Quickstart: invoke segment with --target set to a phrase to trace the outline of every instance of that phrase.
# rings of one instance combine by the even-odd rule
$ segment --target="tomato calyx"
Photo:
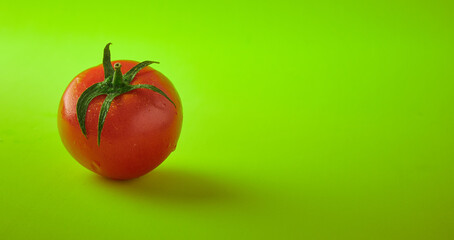
[[[107,95],[101,107],[98,122],[97,142],[99,147],[101,138],[101,134],[106,117],[112,102],[116,97],[133,90],[141,88],[151,90],[163,96],[168,100],[176,107],[174,102],[161,90],[153,85],[145,84],[130,85],[130,83],[138,72],[145,67],[153,63],[160,63],[153,61],[145,61],[138,64],[132,68],[126,73],[123,75],[121,72],[121,64],[117,63],[112,67],[109,47],[112,43],[108,43],[104,49],[103,64],[105,80],[101,82],[94,84],[86,89],[81,95],[78,100],[76,109],[79,125],[85,137],[87,137],[85,122],[86,114],[90,103],[96,96]]]

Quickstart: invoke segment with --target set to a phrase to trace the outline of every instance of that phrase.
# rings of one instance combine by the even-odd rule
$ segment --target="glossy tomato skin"
[[[97,132],[99,112],[105,96],[97,96],[89,105],[86,117],[87,138],[83,135],[77,119],[76,108],[77,102],[81,94],[90,86],[104,80],[104,73],[102,65],[100,65],[82,72],[73,79],[65,91],[61,99],[58,111],[58,128],[63,144],[72,156],[82,165],[92,171],[106,177],[116,179],[129,179],[141,176],[152,170],[162,163],[175,148],[180,134],[182,123],[182,108],[179,96],[173,85],[164,75],[150,67],[145,67],[136,75],[131,84],[150,84],[160,89],[174,102],[175,106],[163,96],[149,89],[136,89],[119,96],[114,99],[108,112],[101,135],[100,145],[97,144]],[[125,73],[138,63],[134,61],[121,60],[119,61],[112,61],[112,65],[118,62],[122,64],[121,73]]]

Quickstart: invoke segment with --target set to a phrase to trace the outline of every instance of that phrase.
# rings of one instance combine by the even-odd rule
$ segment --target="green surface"
[[[454,39],[453,4],[448,1],[136,1],[117,1],[103,2],[81,0],[73,2],[55,1],[8,1],[0,3],[0,63],[1,75],[0,102],[0,239],[330,239],[454,239],[454,94],[453,67]],[[61,95],[72,78],[81,71],[101,63],[103,46],[110,41],[113,59],[154,60],[162,62],[156,68],[170,78],[181,95],[184,111],[183,130],[177,149],[160,167],[140,179],[124,182],[106,180],[81,167],[67,152],[60,141],[56,124],[56,112]]]

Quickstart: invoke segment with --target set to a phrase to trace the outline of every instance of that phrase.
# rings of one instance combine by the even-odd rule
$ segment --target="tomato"
[[[71,155],[83,166],[96,173],[109,178],[118,179],[130,179],[144,175],[161,164],[176,147],[182,125],[182,106],[178,93],[170,81],[161,73],[147,65],[154,62],[146,62],[140,63],[128,60],[110,61],[109,43],[104,50],[104,59],[103,64],[86,70],[79,74],[72,80],[62,96],[58,111],[58,128],[62,142]]]

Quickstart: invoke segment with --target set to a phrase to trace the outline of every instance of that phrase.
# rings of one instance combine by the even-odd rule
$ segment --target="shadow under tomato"
[[[119,191],[123,194],[132,195],[138,198],[142,198],[147,201],[162,201],[167,203],[171,202],[198,203],[214,203],[234,201],[239,196],[233,185],[225,183],[219,179],[196,173],[182,170],[168,169],[157,169],[140,178],[124,181],[111,180],[94,174],[95,182],[114,190]]]

